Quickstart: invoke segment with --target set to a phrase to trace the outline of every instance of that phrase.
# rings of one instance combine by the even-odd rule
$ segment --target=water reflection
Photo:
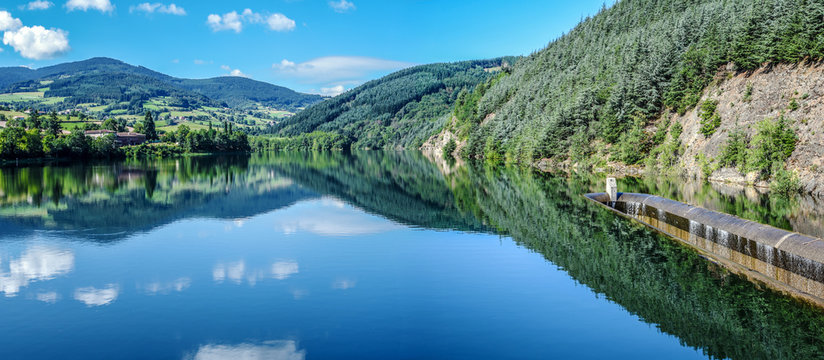
[[[247,268],[245,260],[233,261],[235,262],[221,263],[216,264],[212,271],[212,277],[215,282],[221,283],[228,279],[230,281],[236,284],[242,284],[244,280],[252,287],[258,282],[267,278],[279,280],[284,280],[299,272],[299,266],[297,261],[293,260],[278,260],[273,262],[268,272],[263,268],[257,268],[253,269]]]
[[[58,293],[53,291],[49,291],[51,292],[42,292],[37,294],[36,297],[37,300],[47,303],[56,303],[59,299],[60,298]]]
[[[58,276],[67,274],[74,269],[75,261],[74,254],[70,251],[47,246],[34,245],[25,250],[18,258],[10,260],[8,266],[9,270],[6,272],[0,271],[0,292],[4,293],[6,297],[13,297],[17,295],[21,288],[27,286],[30,282],[50,280]]]
[[[314,348],[301,333],[302,344],[312,353],[328,344],[330,332],[358,323],[363,333],[389,343],[408,334],[464,348],[496,332],[456,336],[483,322],[504,327],[520,313],[541,314],[551,319],[513,336],[539,345],[526,355],[544,355],[546,338],[533,335],[589,334],[613,324],[553,305],[511,306],[513,298],[529,299],[547,287],[572,282],[594,309],[619,304],[621,320],[640,321],[711,358],[813,358],[824,352],[823,312],[761,288],[706,261],[696,253],[588,203],[580,194],[602,189],[600,177],[564,177],[472,164],[443,171],[417,153],[368,152],[349,154],[272,154],[234,158],[190,158],[172,161],[0,169],[0,247],[25,246],[27,239],[47,234],[57,245],[27,247],[17,258],[0,257],[0,290],[9,298],[31,283],[61,277],[64,295],[113,318],[136,316],[129,325],[146,324],[144,309],[159,314],[150,328],[171,329],[162,336],[187,342],[188,358],[304,358],[307,354],[293,341],[259,343],[242,339],[289,338],[292,331],[314,333]],[[654,179],[623,179],[622,190],[656,194],[779,226],[813,232],[821,230],[820,204],[801,198],[782,200],[756,192],[718,185]],[[457,246],[477,240],[475,232],[493,235],[496,245],[514,242],[527,249],[507,254],[539,254],[563,272],[559,277],[543,262],[514,284],[502,280],[507,271],[491,273],[464,290],[491,284],[493,291],[473,298],[453,291],[449,285],[466,284],[492,265],[485,262],[461,269],[471,259],[485,259],[485,254]],[[32,298],[50,304],[60,300],[60,292],[32,287]],[[430,354],[407,344],[408,357],[426,358]],[[180,357],[182,352],[175,348],[155,357]],[[571,329],[541,332],[557,322]],[[84,319],[92,310],[82,307],[73,320]],[[511,290],[505,302],[494,297],[502,290]],[[578,320],[596,329],[572,329]],[[393,247],[404,240],[412,244],[402,251]],[[74,270],[76,261],[89,269],[81,274]],[[88,317],[89,326],[100,325],[98,317]],[[408,285],[429,275],[432,281]],[[374,280],[375,274],[384,275],[385,284]],[[441,231],[408,231],[410,227]],[[137,287],[136,295],[120,291]],[[395,348],[379,353],[391,357]],[[351,342],[364,341],[352,333]],[[462,310],[470,316],[455,318]],[[414,323],[424,317],[431,323]]]
[[[276,220],[275,228],[279,229],[286,235],[294,234],[300,231],[304,231],[323,236],[351,236],[373,234],[377,234],[399,229],[403,227],[386,220],[351,208],[338,200],[327,198],[322,200],[309,201],[296,205],[286,216],[280,217]]]
[[[203,345],[193,355],[183,358],[187,360],[233,360],[237,359],[250,360],[303,360],[306,356],[306,351],[298,349],[296,341],[291,340],[283,340],[279,341],[269,341],[259,345],[251,344],[225,345]]]
[[[160,294],[163,295],[168,294],[174,292],[180,292],[186,289],[191,286],[192,280],[188,277],[182,277],[170,282],[153,282],[148,284],[143,287],[143,289],[147,294],[152,295],[156,295]]]
[[[102,306],[111,304],[116,300],[119,294],[119,286],[115,284],[107,284],[104,288],[86,287],[76,289],[74,293],[74,299],[84,303],[85,304],[90,307]]]

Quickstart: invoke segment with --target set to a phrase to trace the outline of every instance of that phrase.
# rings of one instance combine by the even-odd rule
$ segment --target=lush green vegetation
[[[418,147],[433,134],[441,130],[447,123],[455,101],[463,91],[471,91],[477,84],[482,83],[494,75],[493,69],[512,59],[495,59],[443,64],[422,65],[400,71],[377,80],[371,81],[345,93],[312,106],[294,116],[267,129],[263,132],[287,137],[318,131],[335,133],[351,140],[354,148],[373,148]]]
[[[595,154],[630,164],[646,163],[657,169],[672,168],[684,150],[674,131],[683,132],[682,124],[669,124],[664,116],[670,112],[683,113],[699,105],[700,133],[707,137],[714,135],[723,121],[717,111],[718,101],[710,95],[701,101],[707,86],[737,72],[748,72],[765,65],[824,59],[824,3],[805,0],[700,0],[687,2],[674,0],[624,0],[587,18],[567,34],[551,42],[546,48],[503,67],[495,75],[480,73],[474,63],[424,65],[393,74],[316,105],[267,131],[286,137],[318,131],[332,132],[352,140],[354,148],[417,147],[427,138],[446,127],[466,143],[461,155],[498,162],[530,164],[543,158],[584,160]],[[741,169],[754,169],[771,176],[775,153],[756,142],[744,161],[734,147],[720,161],[726,164],[750,163]],[[707,158],[701,160],[707,172],[720,165]],[[458,87],[447,83],[456,74],[463,80]],[[787,106],[790,112],[801,106],[793,97]],[[748,84],[743,100],[752,98],[752,83]],[[435,69],[447,77],[432,76]],[[451,116],[444,110],[451,107]]]
[[[824,28],[819,20],[824,14],[824,6],[819,2],[798,0],[732,1],[710,0],[688,2],[676,1],[627,0],[586,19],[568,34],[551,43],[548,47],[517,63],[512,73],[487,91],[476,107],[480,118],[493,113],[495,118],[469,131],[469,156],[485,157],[492,147],[511,162],[527,162],[544,157],[564,157],[574,141],[620,144],[622,135],[635,130],[639,119],[644,126],[656,119],[665,108],[681,113],[699,103],[701,93],[725,64],[731,63],[737,71],[751,71],[763,63],[798,62],[805,58],[820,59],[824,54]],[[707,116],[703,133],[711,135],[720,120],[711,108],[715,100],[709,99],[704,110]]]
[[[167,133],[163,140],[167,143],[178,144],[184,152],[199,153],[240,152],[247,152],[251,150],[250,143],[245,132],[234,129],[231,123],[224,122],[221,130],[214,129],[210,124],[207,129],[191,130],[185,125],[181,125],[176,131]]]
[[[85,126],[73,129],[68,135],[63,134],[58,116],[53,112],[47,116],[41,116],[35,109],[26,120],[20,121],[11,120],[6,123],[7,127],[0,130],[0,159],[6,160],[54,158],[95,159],[105,159],[159,157],[169,157],[189,153],[247,152],[251,150],[247,134],[242,131],[234,130],[232,123],[224,122],[222,131],[215,130],[210,126],[206,129],[190,131],[187,125],[182,125],[175,131],[167,133],[163,139],[167,144],[148,143],[136,146],[118,146],[115,133],[91,138],[84,132],[91,129]],[[152,113],[147,111],[143,120],[136,128],[138,132],[146,135],[146,140],[155,141],[159,139]],[[115,131],[125,130],[124,124],[114,121],[108,121],[103,124],[104,129]]]
[[[317,131],[313,132],[290,137],[277,137],[261,136],[253,137],[250,145],[253,150],[261,152],[266,151],[328,151],[332,150],[337,151],[349,149],[350,140],[336,133]]]
[[[321,96],[298,93],[286,88],[241,77],[221,77],[201,80],[179,79],[144,68],[130,65],[117,60],[105,58],[94,58],[83,61],[61,64],[34,70],[20,67],[0,68],[0,89],[16,93],[35,90],[46,85],[45,97],[65,97],[61,104],[65,107],[88,103],[126,103],[125,109],[130,109],[136,114],[141,114],[145,110],[142,105],[154,98],[161,97],[172,97],[174,105],[186,109],[194,109],[206,106],[227,106],[235,108],[246,108],[256,104],[288,110],[296,110],[321,100]]]

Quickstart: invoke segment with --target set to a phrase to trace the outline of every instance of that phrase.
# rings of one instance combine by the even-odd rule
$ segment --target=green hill
[[[455,101],[462,90],[471,89],[498,73],[503,62],[512,62],[516,58],[498,58],[498,59],[422,65],[395,72],[380,79],[368,82],[354,89],[310,107],[264,131],[284,136],[293,136],[316,131],[333,132],[351,139],[357,148],[410,147],[418,147],[432,134],[440,130],[447,122]]]
[[[821,1],[797,0],[623,0],[582,21],[568,33],[549,43],[545,48],[517,61],[511,71],[494,77],[470,70],[476,66],[472,63],[426,65],[390,75],[308,109],[275,129],[278,134],[286,136],[320,130],[338,133],[355,140],[356,147],[414,147],[442,129],[456,135],[463,156],[500,159],[509,162],[530,164],[541,158],[587,158],[596,152],[628,164],[640,163],[667,139],[671,124],[661,120],[666,112],[683,113],[696,107],[708,86],[735,75],[778,64],[820,60],[824,55],[824,6]],[[427,71],[431,67],[452,66],[451,74],[461,74],[461,84],[455,87],[437,83],[441,80]],[[444,108],[453,108],[454,122],[445,115]],[[460,88],[472,90],[460,96]],[[444,93],[438,97],[427,96],[433,93]]]
[[[322,100],[322,96],[299,93],[286,88],[246,78],[224,77],[197,80],[176,78],[142,67],[130,65],[118,60],[106,58],[94,58],[83,61],[67,63],[36,69],[17,67],[0,68],[0,93],[43,93],[43,100],[22,104],[45,110],[59,110],[70,109],[82,104],[94,104],[95,111],[107,115],[140,114],[147,110],[158,110],[156,105],[166,106],[168,111],[181,112],[199,110],[205,107],[222,108],[226,107],[245,111],[271,108],[293,112]],[[50,102],[48,98],[61,98]]]

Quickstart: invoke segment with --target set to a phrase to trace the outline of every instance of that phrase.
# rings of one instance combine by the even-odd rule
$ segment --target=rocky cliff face
[[[683,124],[683,132],[680,139],[687,149],[680,162],[687,174],[698,175],[702,172],[696,157],[702,153],[709,159],[717,159],[725,145],[731,131],[738,127],[751,137],[756,133],[756,123],[767,118],[776,118],[783,114],[785,118],[791,119],[799,139],[796,149],[788,160],[788,168],[796,173],[805,191],[824,196],[824,64],[777,65],[760,69],[750,74],[740,74],[726,73],[720,74],[715,84],[705,91],[702,100],[718,100],[717,112],[722,120],[720,126],[714,134],[707,138],[699,131],[701,126],[697,108],[682,115],[673,114],[669,120]],[[765,186],[766,182],[757,180],[754,174],[740,174],[733,169],[719,169],[712,174],[711,179],[721,181],[742,182]],[[790,106],[793,100],[797,107]]]

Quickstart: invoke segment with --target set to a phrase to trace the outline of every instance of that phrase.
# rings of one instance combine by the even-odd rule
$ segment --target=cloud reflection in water
[[[330,198],[319,200],[306,201],[293,206],[289,210],[282,213],[276,220],[275,227],[286,235],[290,235],[300,231],[304,231],[323,236],[351,236],[384,233],[402,228],[402,226],[349,206],[339,200]]]
[[[211,344],[200,346],[196,353],[183,358],[189,360],[227,360],[231,359],[256,360],[303,360],[306,356],[305,350],[299,350],[295,341],[291,340],[283,340],[279,341],[269,341],[258,345],[245,343],[234,345],[219,345]]]
[[[212,270],[213,281],[220,283],[228,279],[228,280],[240,285],[245,279],[249,285],[253,286],[259,281],[269,278],[280,280],[284,280],[299,272],[299,266],[297,261],[289,259],[275,261],[268,272],[263,269],[248,269],[244,260],[227,263],[218,263]]]
[[[101,289],[90,287],[79,288],[75,290],[74,297],[77,300],[82,302],[91,307],[107,305],[115,301],[119,294],[119,287],[114,284],[108,284],[105,288]]]
[[[10,260],[8,273],[0,269],[0,293],[5,293],[5,296],[10,297],[16,296],[22,287],[27,286],[30,282],[37,281],[42,281],[52,279],[57,276],[67,274],[73,270],[75,258],[73,253],[68,250],[63,250],[51,247],[37,245],[30,247],[21,254],[20,258]]]

